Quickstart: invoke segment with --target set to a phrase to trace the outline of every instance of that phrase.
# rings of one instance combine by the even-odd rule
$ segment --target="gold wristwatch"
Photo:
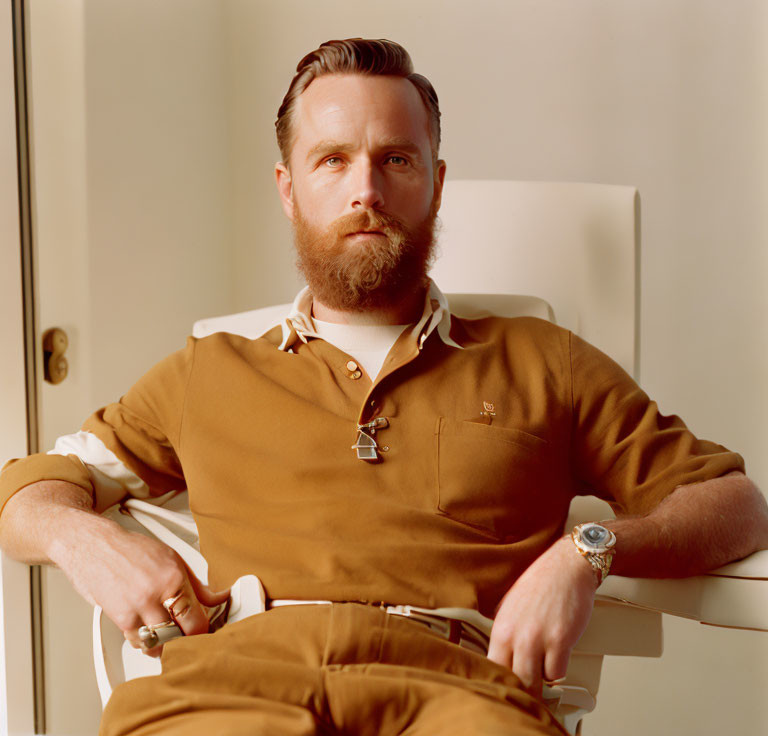
[[[598,584],[602,583],[609,572],[615,550],[616,538],[615,534],[608,529],[597,523],[585,523],[575,526],[571,533],[571,537],[579,553],[591,564],[597,576]]]

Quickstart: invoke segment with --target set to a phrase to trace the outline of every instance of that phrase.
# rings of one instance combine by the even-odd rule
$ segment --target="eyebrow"
[[[307,154],[307,159],[311,160],[317,157],[322,157],[330,153],[338,152],[343,153],[352,149],[352,145],[341,143],[331,140],[323,140],[318,143],[309,150]]]
[[[325,156],[332,153],[345,153],[354,150],[355,146],[349,143],[343,143],[331,140],[323,140],[318,143],[309,150],[307,154],[307,160],[314,160]],[[381,149],[396,149],[408,153],[421,160],[422,156],[419,148],[411,139],[404,137],[394,137],[385,140],[377,146]]]

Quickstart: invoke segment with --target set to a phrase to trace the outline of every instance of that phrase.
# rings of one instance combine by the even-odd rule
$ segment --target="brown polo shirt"
[[[695,438],[677,416],[665,416],[616,362],[565,329],[535,318],[463,320],[453,317],[447,342],[435,330],[423,341],[415,331],[406,331],[397,341],[374,385],[361,370],[350,370],[351,357],[321,339],[284,339],[279,326],[257,340],[221,333],[194,340],[153,368],[118,402],[98,411],[84,425],[157,494],[187,487],[213,588],[222,588],[248,572],[260,576],[270,597],[362,601],[476,608],[488,616],[516,577],[563,532],[570,502],[574,495],[592,493],[611,501],[620,513],[642,514],[679,486],[745,468],[741,457],[719,445]],[[36,479],[60,478],[92,490],[88,469],[75,456],[38,455],[9,464],[0,478],[0,501]],[[357,425],[385,416],[389,425],[376,433],[382,460],[373,464],[356,458]]]

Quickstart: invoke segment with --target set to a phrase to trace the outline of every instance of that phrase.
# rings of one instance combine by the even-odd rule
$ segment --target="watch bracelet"
[[[598,584],[602,584],[609,573],[613,557],[614,551],[612,550],[607,553],[587,553],[583,555],[590,564],[597,575],[598,580]]]

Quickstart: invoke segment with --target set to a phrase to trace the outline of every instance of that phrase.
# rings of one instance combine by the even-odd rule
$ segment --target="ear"
[[[441,204],[443,185],[444,185],[446,170],[446,164],[444,160],[438,160],[435,165],[434,170],[434,208],[435,214],[439,209]]]
[[[287,166],[281,162],[275,164],[275,173],[276,183],[282,206],[285,214],[292,222],[294,219],[294,206],[292,180],[290,172]]]

